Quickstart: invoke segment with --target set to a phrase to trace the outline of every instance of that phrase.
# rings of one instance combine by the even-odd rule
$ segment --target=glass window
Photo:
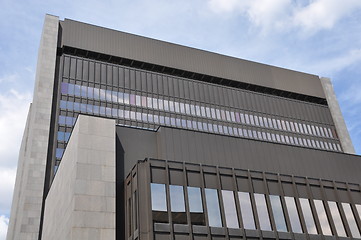
[[[169,111],[169,101],[167,100],[163,100],[164,104],[164,109],[165,111]]]
[[[333,221],[335,225],[336,231],[338,235],[339,236],[343,237],[347,237],[345,230],[340,214],[338,207],[336,202],[330,201],[328,201],[328,203],[333,220]]]
[[[102,89],[100,89],[100,100],[101,100],[105,101],[106,99],[106,91]]]
[[[309,234],[318,234],[314,219],[310,205],[309,200],[307,199],[301,198],[299,199],[300,201],[301,207],[305,221],[307,230]]]
[[[187,187],[188,192],[189,206],[190,212],[198,212],[202,213],[203,212],[203,208],[201,195],[200,188],[194,187]]]
[[[158,99],[158,108],[159,110],[163,110],[164,108],[163,104],[163,100],[162,99]]]
[[[185,110],[186,114],[190,114],[189,115],[191,114],[190,109],[190,105],[189,104],[185,104]]]
[[[344,211],[349,227],[353,238],[361,238],[360,232],[357,226],[357,224],[350,205],[349,203],[342,203],[342,207]]]
[[[173,101],[169,101],[169,110],[172,112],[174,112],[174,102]]]
[[[170,195],[171,211],[174,212],[185,212],[185,206],[184,197],[183,186],[170,185],[169,187]]]
[[[178,113],[180,112],[180,106],[179,102],[174,102],[174,104],[175,112]]]
[[[100,98],[100,89],[96,88],[93,89],[94,96],[92,97],[96,100],[99,100]]]
[[[201,115],[202,117],[206,117],[206,114],[205,107],[201,106]]]
[[[141,106],[141,96],[137,95],[135,95],[136,99],[136,106]]]
[[[66,109],[67,102],[63,100],[60,100],[60,108],[62,109]]]
[[[158,109],[158,103],[157,105],[158,101],[156,98],[152,98],[153,103],[152,104],[152,105],[154,109]]]
[[[59,119],[59,124],[64,125],[65,125],[66,118],[64,117],[66,116],[61,116],[60,114]]]
[[[56,158],[58,159],[62,158],[64,151],[64,149],[58,148],[56,148]]]
[[[196,187],[187,187],[188,192],[189,208],[190,213],[191,217],[191,223],[195,225],[205,225],[205,220],[203,210],[202,197],[200,188]]]
[[[226,226],[229,228],[239,228],[238,218],[237,216],[237,212],[235,204],[234,195],[233,191],[222,190],[222,196],[225,214],[226,222]]]
[[[289,216],[292,229],[293,232],[297,233],[301,233],[303,232],[302,229],[300,222],[298,211],[296,206],[295,199],[292,197],[285,197],[285,200]]]
[[[240,113],[240,115],[241,123],[244,124],[246,123],[244,114],[242,113]]]
[[[328,235],[332,236],[332,232],[330,228],[329,222],[327,216],[324,205],[323,204],[322,200],[314,200],[314,202],[318,218],[320,222],[321,228],[324,235]]]
[[[277,231],[284,232],[288,232],[285,220],[284,213],[282,206],[282,204],[280,200],[280,196],[270,195],[270,200],[274,217],[275,222]]]
[[[57,141],[64,141],[65,137],[65,133],[60,131],[58,131],[57,136]]]
[[[130,94],[129,97],[130,100],[129,101],[131,105],[135,105],[136,101],[136,96],[134,94]]]
[[[152,209],[154,211],[167,211],[166,194],[165,184],[161,184],[151,183],[151,191]]]
[[[75,85],[73,84],[68,84],[68,94],[70,95],[74,95],[74,89]]]
[[[67,94],[68,92],[68,84],[63,82],[61,84],[61,93],[63,94]]]
[[[266,195],[262,194],[255,193],[254,195],[257,209],[259,222],[260,222],[260,226],[261,230],[265,230],[272,231],[271,224],[270,226],[270,221],[267,204],[266,203],[265,196]]]
[[[69,132],[65,132],[65,136],[64,140],[67,142],[68,142],[70,138],[70,134],[72,133]]]
[[[209,226],[214,227],[222,227],[222,222],[220,212],[218,196],[218,193],[216,189],[205,189],[206,200],[208,216],[209,224]]]

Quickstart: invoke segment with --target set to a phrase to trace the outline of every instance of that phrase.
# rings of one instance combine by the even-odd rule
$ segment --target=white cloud
[[[317,0],[310,3],[310,4],[304,7],[297,10],[294,15],[294,24],[301,27],[304,31],[309,32],[315,32],[319,30],[326,29],[330,29],[342,18],[346,16],[353,11],[361,7],[361,0],[345,0],[341,1],[337,0]]]
[[[12,89],[4,93],[0,93],[0,136],[7,136],[0,138],[0,165],[4,167],[12,167],[16,166],[17,162],[17,158],[24,129],[28,110],[31,99],[31,94],[27,92],[25,93],[21,93]]]
[[[347,16],[353,11],[361,7],[361,0],[343,0],[342,3],[338,0],[312,0],[307,4],[299,4],[300,1],[290,0],[245,0],[241,1],[233,0],[209,0],[208,5],[214,12],[219,14],[230,13],[237,13],[244,16],[254,25],[266,31],[275,30],[284,30],[301,29],[304,33],[311,34],[324,29],[330,29],[341,19]]]
[[[0,197],[1,195],[0,202],[0,214],[4,214],[9,216],[10,212],[12,197],[16,174],[16,168],[4,168],[0,167],[0,180],[1,178],[0,185]]]
[[[9,222],[9,219],[3,215],[1,215],[0,218],[0,240],[5,240],[6,238],[7,231]]]
[[[309,63],[307,69],[310,72],[317,72],[317,73],[326,77],[331,77],[332,75],[337,73],[351,66],[360,62],[361,62],[361,49],[352,49],[347,52],[343,54],[341,54],[337,56],[331,56],[327,58],[319,59],[318,58],[316,62]],[[351,96],[354,97],[358,97],[356,96]]]

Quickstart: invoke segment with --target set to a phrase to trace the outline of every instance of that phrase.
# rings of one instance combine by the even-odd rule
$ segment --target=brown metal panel
[[[294,92],[319,97],[324,98],[322,87],[319,79],[317,76],[284,69],[262,64],[213,53],[169,43],[125,33],[65,19],[63,23],[62,44],[63,45],[126,58],[184,70],[238,81],[263,86]]]

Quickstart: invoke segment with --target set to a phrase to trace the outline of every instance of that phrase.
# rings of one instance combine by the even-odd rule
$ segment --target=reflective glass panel
[[[332,236],[332,232],[330,228],[329,222],[327,216],[324,205],[323,204],[322,200],[314,200],[314,202],[318,218],[320,222],[321,228],[324,235],[328,235]]]
[[[216,189],[205,189],[206,201],[208,214],[209,226],[214,227],[222,227],[222,223],[221,218],[219,205],[218,194]]]
[[[292,230],[293,232],[297,233],[301,233],[303,232],[301,226],[299,217],[297,209],[295,202],[295,199],[292,197],[285,197],[285,200],[287,207],[288,212],[290,219]]]
[[[226,222],[226,226],[229,228],[239,228],[238,218],[237,216],[237,212],[235,204],[234,195],[233,191],[222,190],[222,196],[225,214]]]
[[[188,192],[189,206],[190,212],[199,212],[199,213],[203,212],[203,208],[201,194],[200,188],[194,187],[189,187],[187,188]]]
[[[336,202],[330,201],[328,201],[328,203],[333,220],[333,221],[335,225],[336,231],[338,235],[339,236],[343,237],[347,237],[345,230],[340,214],[338,207]]]
[[[166,195],[165,184],[161,184],[151,183],[151,191],[152,209],[154,211],[167,211]]]
[[[270,200],[272,208],[274,218],[276,226],[277,231],[286,232],[287,232],[287,228],[285,220],[284,213],[282,206],[282,204],[280,200],[280,196],[270,195]]]
[[[272,229],[270,223],[269,215],[267,206],[264,194],[260,194],[256,193],[254,195],[257,209],[260,226],[261,230],[265,230],[272,231]]]
[[[300,202],[302,210],[306,225],[308,233],[311,234],[318,234],[314,219],[310,205],[310,204],[308,199],[300,198]]]
[[[169,187],[170,195],[171,211],[174,212],[185,212],[185,206],[184,197],[183,186],[170,185]]]
[[[342,207],[344,211],[349,227],[353,238],[361,238],[360,232],[357,226],[357,224],[353,213],[351,207],[349,203],[342,203]]]

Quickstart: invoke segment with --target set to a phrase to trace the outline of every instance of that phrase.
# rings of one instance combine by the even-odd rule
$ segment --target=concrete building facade
[[[40,46],[34,99],[30,109],[19,157],[19,164],[7,239],[195,239],[268,239],[323,240],[360,238],[361,224],[361,158],[355,153],[330,80],[313,75],[239,59],[65,19],[46,15]]]

